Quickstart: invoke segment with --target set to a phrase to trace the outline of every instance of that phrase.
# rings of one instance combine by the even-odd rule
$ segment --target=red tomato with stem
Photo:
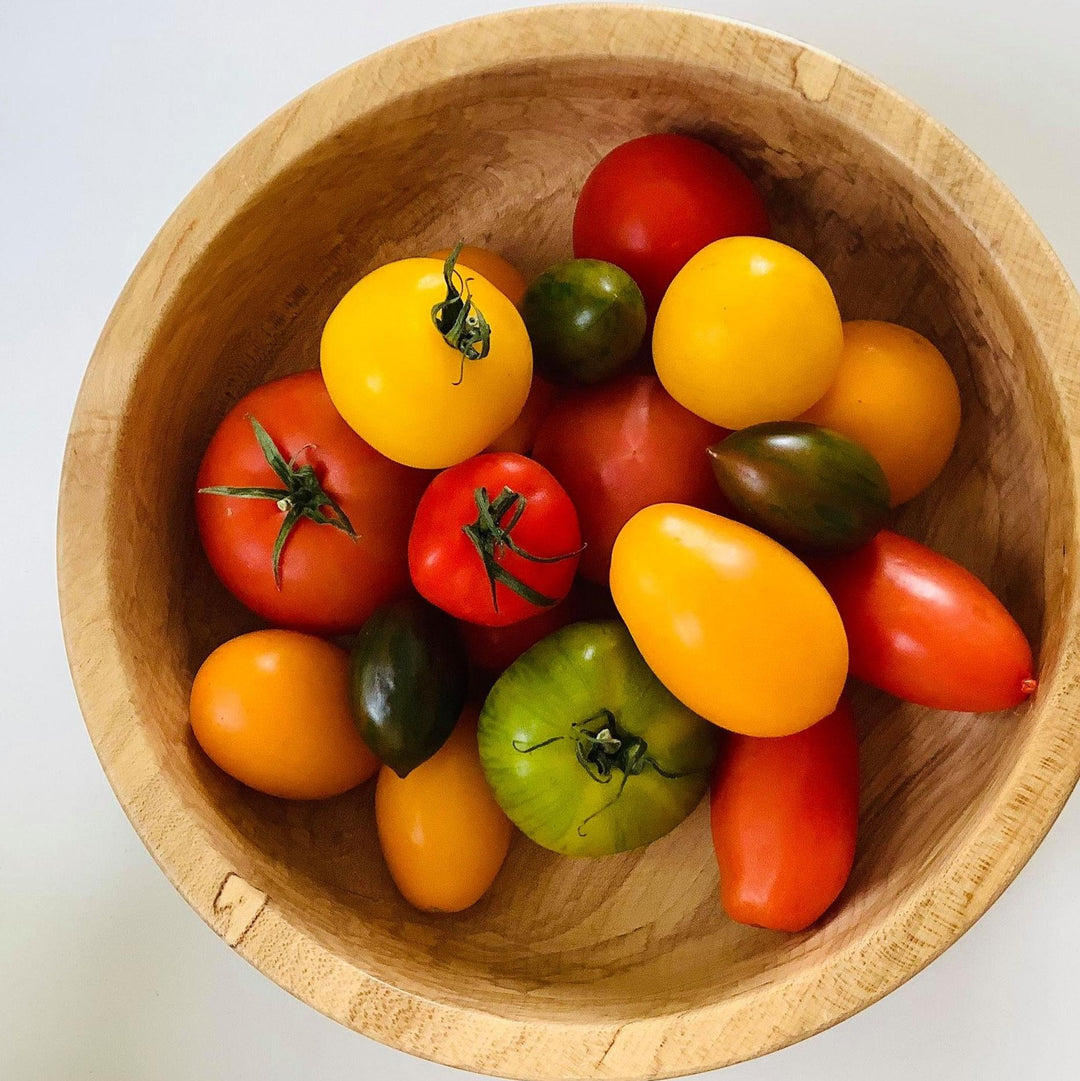
[[[498,452],[479,455],[437,474],[419,502],[408,543],[408,562],[413,584],[422,596],[458,619],[493,627],[516,623],[556,605],[571,588],[582,547],[577,514],[568,494],[543,466],[516,453]]]
[[[965,568],[920,543],[884,529],[865,546],[846,556],[816,562],[814,568],[835,601],[849,639],[851,675],[902,699],[937,709],[974,712],[996,711],[1020,704],[1036,690],[1032,652],[1024,633],[994,594]]]
[[[693,414],[673,400],[654,376],[634,375],[566,397],[555,406],[542,425],[534,447],[534,457],[549,469],[565,488],[578,511],[586,547],[581,560],[581,575],[606,586],[614,542],[621,528],[638,511],[650,504],[672,502],[719,510],[722,501],[711,472],[707,448],[728,433]]]
[[[636,138],[613,149],[589,174],[577,202],[573,225],[574,256],[604,260],[623,268],[640,287],[650,313],[654,315],[666,289],[685,262],[707,245],[724,237],[744,235],[770,236],[770,224],[764,202],[751,181],[730,158],[705,142],[683,135],[657,134]]]
[[[224,418],[208,445],[197,477],[195,507],[198,530],[209,561],[223,584],[246,606],[278,626],[326,635],[355,631],[378,606],[408,590],[409,583],[405,547],[413,514],[430,474],[394,463],[374,450],[349,427],[333,407],[319,371],[307,371],[262,385],[241,399]]]
[[[721,901],[726,912],[736,922],[787,932],[801,931],[816,921],[837,898],[849,876],[855,853],[858,813],[858,741],[850,705],[842,698],[835,712],[794,735],[768,738],[731,734],[722,749],[711,787],[711,823],[714,848],[719,868]]]

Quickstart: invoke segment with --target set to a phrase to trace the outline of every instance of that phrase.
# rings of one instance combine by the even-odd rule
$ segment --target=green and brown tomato
[[[532,281],[526,293],[521,309],[532,345],[537,372],[552,382],[563,385],[593,385],[607,380],[622,372],[639,351],[646,329],[646,311],[640,289],[626,272],[611,263],[593,259],[574,259],[557,264]]]
[[[835,431],[803,422],[784,421],[759,424],[739,430],[708,449],[709,457],[719,488],[742,519],[790,547],[805,551],[838,552],[853,550],[868,541],[885,523],[891,506],[887,478],[875,459],[857,443]]]

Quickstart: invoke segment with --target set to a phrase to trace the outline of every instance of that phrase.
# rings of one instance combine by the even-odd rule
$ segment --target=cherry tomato
[[[714,423],[735,429],[770,421],[791,420],[815,403],[827,390],[838,372],[843,344],[843,330],[834,294],[821,271],[799,251],[778,242],[758,237],[733,237],[714,242],[696,254],[677,275],[664,297],[655,322],[652,346],[656,372],[668,392],[685,407]]]
[[[805,413],[802,419],[833,429],[860,443],[877,459],[888,479],[893,507],[913,497],[927,487],[942,470],[954,447],[961,420],[960,394],[949,364],[935,346],[917,332],[886,322],[856,321],[843,323],[843,348],[837,375],[823,397]]]
[[[776,542],[745,525],[699,509],[661,503],[638,512],[621,531],[613,549],[610,582],[615,605],[650,668],[676,697],[705,719],[730,730],[758,736],[788,735],[815,723],[835,708],[847,677],[848,651],[841,619],[823,586],[805,565]]]
[[[260,630],[237,637],[218,647],[203,663],[195,676],[190,697],[190,719],[197,742],[216,765],[237,780],[266,794],[291,799],[317,799],[339,795],[373,776],[379,764],[356,730],[349,703],[348,657],[342,649],[322,639],[292,631]]]
[[[459,267],[473,272],[482,276],[509,299],[516,307],[520,308],[528,283],[526,278],[510,263],[500,255],[487,249],[465,244],[461,249],[457,261]],[[452,251],[450,247],[428,253],[428,257],[444,262]]]
[[[813,924],[837,898],[849,875],[855,854],[858,813],[858,741],[850,706],[843,700],[832,714],[799,733],[767,739],[741,735],[730,736],[721,752],[711,788],[711,819],[713,843],[720,873],[720,895],[724,909],[733,920],[778,931],[797,932]]]
[[[424,911],[459,912],[475,904],[492,884],[508,852],[513,827],[493,797],[484,776],[478,751],[476,711],[469,709],[462,716],[454,730],[440,750],[402,779],[386,766],[380,771],[376,791],[376,822],[382,850],[395,884],[408,902]]]
[[[719,509],[720,497],[710,471],[707,447],[726,433],[679,406],[665,391],[654,376],[636,375],[568,397],[557,404],[541,427],[533,455],[557,477],[577,507],[586,547],[581,560],[581,575],[597,583],[607,584],[612,548],[620,529],[638,510],[655,502],[677,502]]]
[[[559,393],[555,387],[539,376],[534,375],[528,397],[522,410],[512,425],[491,442],[486,450],[493,451],[507,451],[525,455],[531,454],[540,428],[558,399]]]
[[[354,433],[335,410],[318,371],[309,371],[267,383],[243,397],[223,419],[207,449],[197,477],[196,518],[203,547],[219,579],[239,600],[268,621],[281,626],[325,634],[347,633],[358,628],[377,606],[409,590],[408,570],[404,550],[414,511],[430,475],[387,460]],[[248,494],[212,494],[207,488]]]
[[[461,621],[459,627],[470,664],[484,674],[497,675],[510,666],[520,655],[553,632],[573,621],[575,617],[575,606],[572,594],[555,605],[544,609],[537,614],[513,624],[493,627]]]
[[[589,174],[577,202],[573,226],[574,255],[611,262],[625,270],[640,287],[649,310],[655,314],[666,289],[678,272],[695,253],[718,238],[738,235],[769,235],[770,227],[765,205],[751,181],[728,157],[704,142],[680,134],[657,134],[640,137],[615,148]]]
[[[1036,690],[1031,647],[1018,625],[986,586],[960,565],[920,543],[883,529],[867,545],[851,554],[815,563],[815,569],[836,603],[847,632],[851,654],[851,674],[902,699],[937,709],[977,712],[1002,710],[1021,703]]]
[[[522,620],[558,603],[569,591],[577,568],[581,545],[580,529],[573,503],[554,477],[535,461],[511,453],[491,453],[476,457],[438,474],[420,500],[409,539],[408,558],[413,584],[423,597],[457,618],[490,626],[502,626]]]

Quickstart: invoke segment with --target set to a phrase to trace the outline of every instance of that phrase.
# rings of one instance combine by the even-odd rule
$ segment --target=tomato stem
[[[329,525],[343,532],[356,543],[358,536],[347,516],[338,503],[326,493],[316,474],[314,466],[307,464],[299,466],[295,463],[301,454],[315,447],[311,444],[305,445],[288,461],[258,420],[253,415],[247,415],[256,439],[269,466],[282,482],[284,488],[216,486],[200,488],[198,493],[237,498],[273,500],[284,516],[273,547],[272,566],[275,583],[279,592],[282,588],[281,563],[285,543],[302,517],[320,525]]]
[[[470,279],[464,279],[455,266],[464,243],[459,241],[444,261],[443,275],[447,290],[445,299],[434,305],[431,311],[432,320],[447,344],[461,353],[461,366],[459,376],[453,385],[459,385],[463,379],[466,360],[481,360],[489,354],[491,341],[491,328],[483,314],[473,301],[470,288]]]

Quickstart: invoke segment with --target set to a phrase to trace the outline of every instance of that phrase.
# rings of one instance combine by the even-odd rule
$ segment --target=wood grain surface
[[[1014,199],[973,155],[931,118],[869,78],[814,50],[753,28],[675,11],[579,6],[519,12],[453,26],[382,52],[324,81],[268,120],[213,169],[161,230],[118,300],[87,371],[67,447],[59,523],[59,575],[67,649],[86,722],[117,797],[164,872],[221,938],[291,992],[345,1024],[415,1054],[478,1071],[524,1078],[650,1078],[700,1071],[763,1053],[832,1025],[899,985],[958,937],[1011,881],[1053,821],[1080,773],[1076,477],[1080,390],[1080,302],[1055,256]],[[194,669],[221,640],[258,624],[215,582],[193,532],[192,488],[199,457],[219,419],[242,394],[268,377],[316,365],[321,324],[347,287],[378,263],[453,243],[459,237],[496,248],[531,274],[569,253],[572,203],[590,167],[617,142],[650,131],[691,132],[734,154],[763,189],[780,237],[809,253],[832,280],[844,317],[894,319],[927,334],[949,358],[963,392],[964,420],[957,450],[940,481],[902,512],[900,528],[958,559],[993,586],[1037,645],[1041,684],[1036,700],[1014,713],[981,718],[935,713],[858,690],[864,779],[858,861],[840,904],[811,931],[789,937],[735,925],[722,916],[704,808],[647,850],[591,862],[559,859],[519,837],[490,895],[460,917],[420,915],[397,896],[377,850],[370,786],[322,804],[283,803],[246,790],[213,768],[192,743],[185,705]]]

